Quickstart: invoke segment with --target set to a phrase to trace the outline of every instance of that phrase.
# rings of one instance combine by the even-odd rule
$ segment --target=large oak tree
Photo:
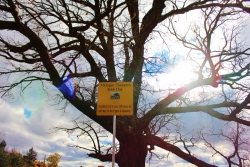
[[[17,88],[23,91],[34,82],[39,82],[51,84],[57,88],[61,94],[58,98],[63,98],[80,112],[108,132],[112,133],[113,118],[109,116],[101,117],[96,115],[98,84],[102,82],[133,82],[134,115],[126,117],[117,117],[117,132],[116,137],[119,142],[116,155],[116,163],[121,167],[144,167],[147,155],[153,155],[153,148],[159,147],[197,166],[215,166],[209,161],[202,159],[202,155],[195,154],[193,147],[201,148],[203,142],[211,157],[216,156],[221,157],[229,166],[233,165],[242,166],[249,162],[247,144],[249,140],[246,135],[250,126],[249,117],[250,100],[249,87],[249,46],[247,42],[242,41],[245,27],[241,24],[240,20],[249,16],[250,9],[245,2],[235,1],[187,0],[183,1],[171,0],[153,0],[149,1],[127,0],[55,0],[51,1],[29,0],[2,0],[0,7],[0,28],[1,32],[0,45],[0,53],[2,65],[0,73],[2,77],[8,77],[12,75],[19,75],[19,80],[11,84],[7,80],[0,85],[1,97],[6,98],[11,90]],[[179,55],[170,48],[175,45],[176,40],[183,44],[183,50],[187,51],[185,55],[181,55],[186,61],[191,63],[196,77],[185,84],[173,85],[170,78],[165,78],[164,83],[166,87],[162,90],[150,85],[149,80],[163,73],[170,73],[175,67]],[[225,131],[207,127],[201,127],[199,131],[191,131],[187,133],[179,128],[184,124],[176,115],[184,113],[208,114],[213,120],[220,120],[231,130]],[[76,123],[74,128],[65,130],[80,130],[94,141],[97,140],[97,144],[89,155],[102,161],[112,161],[110,151],[105,152],[101,150],[99,132],[91,123],[84,123],[80,126]],[[179,17],[192,12],[198,13],[199,21],[183,27],[182,24],[177,24]],[[230,152],[223,152],[216,144],[217,140],[228,141],[226,146],[231,146]],[[158,48],[159,52],[152,55],[149,48]],[[188,16],[185,24],[192,21]],[[154,97],[152,101],[148,100],[149,96]],[[72,82],[74,86],[70,87],[68,82]],[[218,43],[214,44],[215,39],[219,39]],[[154,44],[161,41],[161,46]],[[189,124],[193,120],[190,120],[185,124]]]

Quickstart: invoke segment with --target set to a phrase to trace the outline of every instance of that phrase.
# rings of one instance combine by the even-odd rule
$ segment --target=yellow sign
[[[115,115],[122,116],[126,116],[133,115],[133,83],[131,82],[100,82],[98,88],[98,96],[97,111],[97,115],[100,116],[111,116]]]

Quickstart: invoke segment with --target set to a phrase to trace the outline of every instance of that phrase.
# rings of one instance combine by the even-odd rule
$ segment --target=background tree
[[[4,141],[3,139],[0,143],[0,147],[3,149],[5,149],[6,145],[5,139]]]
[[[46,163],[36,160],[33,162],[33,166],[36,167],[48,167],[48,165]]]
[[[34,151],[33,147],[29,149],[29,150],[24,157],[24,159],[26,163],[27,166],[32,166],[34,161],[37,160],[37,153],[38,152]]]
[[[203,126],[198,130],[186,132],[184,126],[190,124],[190,121],[179,121],[178,114],[189,113],[209,114],[214,121],[221,120],[226,122],[241,135],[237,123],[248,129],[250,124],[248,114],[250,98],[249,91],[249,44],[243,45],[240,37],[244,32],[236,26],[225,26],[231,23],[237,23],[238,19],[249,17],[250,10],[245,2],[204,0],[198,1],[175,1],[155,0],[151,2],[128,0],[123,1],[111,0],[105,1],[101,0],[85,1],[76,0],[35,1],[3,0],[0,6],[0,28],[1,32],[0,45],[0,54],[2,61],[1,76],[5,78],[18,74],[18,79],[0,85],[0,91],[4,99],[11,95],[11,91],[25,91],[31,83],[40,82],[50,91],[49,83],[60,90],[56,101],[65,107],[69,104],[73,106],[96,124],[85,123],[76,127],[88,136],[93,144],[97,142],[89,155],[102,161],[111,161],[111,152],[116,151],[116,163],[121,167],[144,167],[147,155],[153,155],[153,148],[159,147],[197,166],[215,166],[210,162],[206,162],[193,148],[198,148],[204,142],[206,147],[214,151],[219,149],[212,147],[212,142],[206,132],[211,129],[207,126],[205,134]],[[134,83],[134,115],[129,117],[117,117],[117,139],[119,143],[116,150],[107,149],[105,152],[101,150],[98,132],[106,131],[112,134],[112,117],[96,117],[97,89],[99,82],[122,81]],[[165,90],[149,84],[149,79],[157,79],[160,73],[170,73],[177,66],[179,55],[172,50],[174,43],[169,35],[173,35],[182,44],[187,51],[182,57],[186,62],[190,62],[196,75],[189,83],[179,83],[171,84],[171,79],[166,77]],[[192,33],[180,34],[180,29],[184,27],[175,20],[182,14],[186,14],[201,11],[201,24],[190,27]],[[243,165],[230,158],[237,154],[239,162],[243,159],[238,155],[239,151],[238,142],[239,136],[235,135],[233,154],[228,156],[222,152],[216,154],[225,158],[228,164]],[[216,46],[213,45],[214,36],[224,40]],[[151,48],[157,48],[161,53],[150,53]],[[218,31],[221,27],[223,36],[216,36]],[[68,132],[76,130],[71,128],[62,128]],[[219,136],[231,136],[222,131]],[[154,44],[161,39],[160,46]],[[212,134],[216,133],[219,129],[214,129]],[[208,152],[211,157],[214,153]]]
[[[58,167],[58,165],[60,161],[61,155],[57,153],[55,153],[50,155],[49,155],[47,159],[46,157],[46,160],[48,167]]]
[[[6,150],[5,152],[6,143],[3,139],[0,144],[0,166],[5,167],[7,167],[9,162],[9,160]]]
[[[23,156],[22,154],[15,149],[13,149],[10,151],[9,151],[6,149],[5,148],[7,144],[6,144],[5,140],[2,140],[0,143],[0,166],[3,167],[26,167],[37,166],[41,166],[41,165],[45,166],[45,164],[41,163],[38,161],[36,161],[37,154],[38,153],[34,151],[33,147],[30,149],[29,150],[26,155]]]
[[[22,154],[18,152],[14,149],[12,149],[10,153],[8,153],[9,162],[8,166],[15,167],[20,167],[25,165]]]

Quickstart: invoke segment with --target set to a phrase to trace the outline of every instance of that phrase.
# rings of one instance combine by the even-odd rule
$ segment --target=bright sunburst
[[[169,75],[170,82],[177,85],[181,85],[186,84],[190,82],[196,78],[194,77],[197,77],[194,72],[193,66],[192,66],[191,62],[187,61],[183,61],[181,62],[173,69]]]
[[[169,87],[176,89],[196,79],[197,79],[197,75],[194,71],[194,69],[193,64],[189,61],[181,61],[176,66],[165,73],[158,74],[157,77],[152,78],[151,77],[149,81],[152,86],[156,89],[160,89],[164,90],[169,89]]]

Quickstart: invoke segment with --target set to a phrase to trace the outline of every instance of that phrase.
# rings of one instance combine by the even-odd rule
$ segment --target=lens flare
[[[47,95],[41,84],[37,83],[33,83],[31,87],[30,85],[29,88],[25,90],[23,101],[19,102],[22,105],[23,109],[23,113],[25,118],[29,119],[35,115],[36,115],[44,110],[46,106]]]
[[[32,111],[28,110],[30,109],[24,108],[24,114],[25,118],[29,119],[31,117],[32,113]]]

